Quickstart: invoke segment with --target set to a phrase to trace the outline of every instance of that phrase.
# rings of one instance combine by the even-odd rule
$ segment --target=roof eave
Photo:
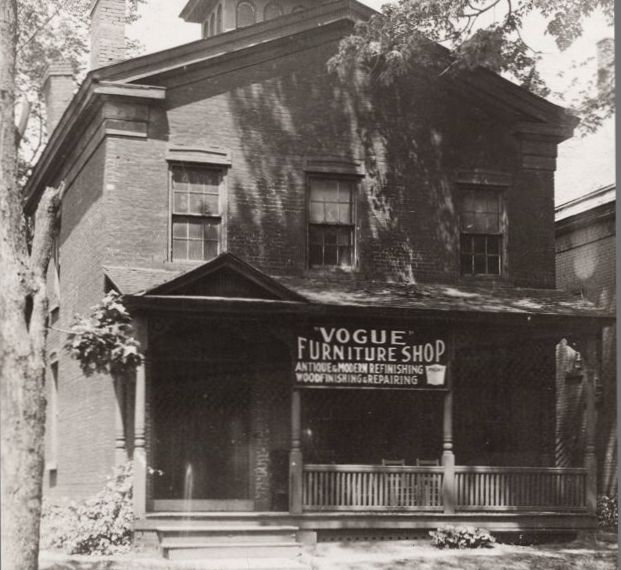
[[[202,39],[161,51],[117,63],[98,70],[100,79],[126,82],[139,81],[159,74],[169,69],[178,68],[185,68],[190,65],[214,59],[221,55],[230,54],[235,48],[230,46],[237,41],[242,49],[284,38],[303,31],[313,30],[333,23],[347,21],[351,23],[368,18],[378,12],[354,0],[336,0],[310,9],[289,14],[253,25],[225,32],[206,39]],[[175,63],[166,67],[171,60]]]
[[[161,101],[167,96],[165,87],[156,86],[123,84],[105,81],[98,81],[96,72],[90,72],[71,101],[53,132],[42,154],[36,164],[24,188],[25,203],[24,208],[27,213],[33,213],[45,185],[50,184],[63,165],[58,161],[54,160],[66,144],[70,133],[74,127],[93,107],[96,101],[106,96],[120,96],[146,100]]]

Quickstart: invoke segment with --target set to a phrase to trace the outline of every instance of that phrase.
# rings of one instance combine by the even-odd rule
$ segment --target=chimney
[[[42,91],[44,98],[46,117],[46,126],[48,137],[51,135],[73,97],[74,93],[74,82],[72,65],[67,62],[61,61],[53,61],[48,67],[45,74],[42,87]]]
[[[615,43],[613,38],[605,38],[597,42],[597,76],[598,88],[602,90],[611,89],[611,81],[614,75]]]
[[[91,9],[91,19],[90,38],[91,42],[90,63],[90,68],[94,69],[112,64],[125,59],[125,32],[126,10],[125,0],[92,0]]]

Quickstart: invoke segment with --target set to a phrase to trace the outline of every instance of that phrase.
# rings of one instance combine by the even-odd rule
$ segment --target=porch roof
[[[106,275],[125,296],[130,306],[138,310],[201,311],[236,313],[269,313],[319,315],[375,316],[393,318],[408,316],[491,321],[499,319],[530,324],[574,321],[578,324],[601,326],[612,323],[615,318],[613,314],[581,298],[560,290],[550,289],[517,288],[506,285],[493,285],[422,283],[394,283],[349,279],[341,280],[318,277],[264,276],[266,280],[280,284],[290,294],[279,298],[252,298],[224,293],[196,295],[196,282],[213,280],[218,272],[213,271],[215,260],[189,270],[127,267],[105,267]],[[229,254],[217,258],[218,268],[242,270],[244,266],[253,267]],[[176,290],[161,285],[184,282],[194,284],[192,295],[181,286]],[[247,276],[241,270],[238,278],[243,279]]]
[[[614,318],[614,316],[590,302],[561,290],[551,289],[518,288],[505,285],[496,286],[492,285],[425,283],[390,283],[374,281],[350,281],[328,282],[322,279],[310,278],[278,277],[279,281],[313,303],[338,306],[387,307],[409,310],[427,310],[455,312],[498,313],[582,317]]]

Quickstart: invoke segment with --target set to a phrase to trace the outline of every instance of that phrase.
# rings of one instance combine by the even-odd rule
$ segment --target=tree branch
[[[64,3],[58,3],[54,12],[38,27],[35,30],[26,40],[18,45],[16,49],[17,53],[18,53],[29,43],[34,39],[39,32],[51,22],[53,18],[57,16],[62,8],[64,7]]]
[[[471,2],[468,2],[468,6],[473,12],[472,14],[468,14],[464,13],[465,16],[471,16],[477,18],[484,13],[488,11],[493,8],[503,0],[494,0],[491,4],[483,8],[476,8],[472,6]]]
[[[45,349],[47,308],[48,301],[46,285],[47,270],[52,251],[55,236],[57,214],[64,191],[64,182],[57,188],[49,187],[44,191],[39,203],[35,216],[34,235],[30,260],[32,307],[29,329],[34,355],[42,355]]]

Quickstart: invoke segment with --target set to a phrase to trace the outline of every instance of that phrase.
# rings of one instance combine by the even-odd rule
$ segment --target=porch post
[[[453,447],[453,372],[455,349],[455,333],[451,334],[447,366],[446,375],[446,386],[449,388],[444,397],[443,416],[443,449],[441,461],[444,468],[443,490],[442,492],[444,512],[450,514],[455,513],[455,503],[456,499],[455,484],[455,459]]]
[[[120,378],[115,376],[113,383],[115,398],[115,466],[123,465],[128,460],[125,432],[125,416],[124,412],[125,408],[125,398],[126,388],[124,383],[127,381],[127,377]]]
[[[443,493],[443,500],[444,512],[451,514],[455,512],[455,458],[453,450],[453,432],[452,428],[453,404],[453,398],[452,387],[445,395],[443,413],[443,443],[442,464],[444,468]]]
[[[302,485],[303,463],[303,457],[301,449],[301,395],[299,389],[293,389],[292,393],[291,408],[291,446],[289,458],[289,510],[291,514],[302,514]]]
[[[145,400],[147,365],[148,343],[146,324],[143,320],[137,320],[136,327],[137,335],[144,357],[143,363],[136,368],[135,387],[134,439],[133,467],[134,471],[133,500],[134,504],[134,515],[138,518],[144,517],[146,509],[147,464],[146,455],[145,420]]]
[[[584,379],[585,383],[585,412],[586,416],[585,439],[585,451],[586,487],[586,507],[589,514],[596,514],[597,508],[597,461],[595,451],[596,414],[595,401],[595,385],[597,381],[599,364],[598,337],[594,336],[588,336],[586,343],[586,367]]]

